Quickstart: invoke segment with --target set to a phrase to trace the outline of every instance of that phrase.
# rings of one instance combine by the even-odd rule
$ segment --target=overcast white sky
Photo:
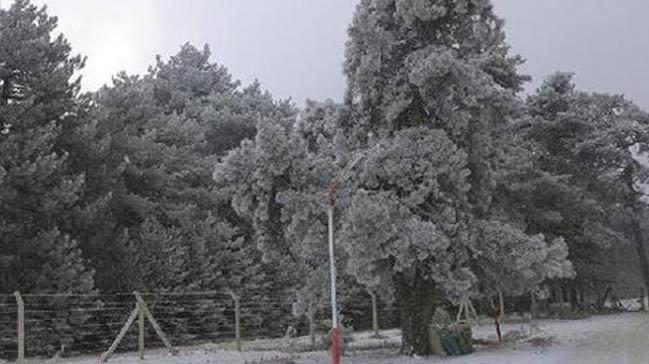
[[[351,19],[356,0],[64,0],[35,0],[39,4],[47,3],[51,13],[59,16],[61,29],[72,43],[76,52],[89,56],[84,76],[84,88],[92,90],[110,81],[111,76],[122,69],[130,73],[143,73],[154,60],[156,53],[166,57],[176,52],[182,43],[189,41],[199,46],[208,43],[212,50],[214,60],[227,66],[236,77],[247,83],[256,78],[278,98],[292,97],[300,106],[306,98],[340,100],[344,89],[344,79],[341,69],[347,26]],[[493,0],[498,14],[506,19],[508,40],[515,50],[529,60],[522,70],[534,77],[533,89],[546,74],[556,70],[575,71],[580,88],[625,94],[645,108],[649,108],[649,42],[645,39],[649,32],[649,0]]]

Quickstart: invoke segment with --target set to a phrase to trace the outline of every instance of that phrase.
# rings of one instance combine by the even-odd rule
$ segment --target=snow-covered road
[[[539,321],[540,332],[535,336],[542,337],[552,337],[555,344],[538,348],[530,344],[520,344],[499,348],[491,348],[468,356],[452,358],[407,358],[395,356],[388,353],[374,353],[354,356],[347,359],[347,363],[360,364],[432,364],[436,363],[453,364],[596,364],[649,364],[649,314],[630,313],[622,315],[600,316],[578,321]],[[314,360],[297,361],[301,364],[327,363],[326,358]],[[478,336],[485,336],[492,328],[487,326],[476,329]],[[506,325],[505,331],[520,329],[520,325]]]
[[[573,321],[538,321],[540,331],[535,337],[551,337],[554,344],[541,347],[526,343],[517,344],[483,350],[468,356],[449,358],[418,358],[400,357],[389,352],[376,352],[354,355],[346,358],[345,363],[357,364],[510,364],[649,364],[649,314],[631,313],[619,315],[598,316],[583,320]],[[295,361],[299,364],[322,364],[329,363],[325,354],[313,355]],[[492,335],[493,328],[489,325],[476,328],[476,336],[483,338]],[[521,329],[521,325],[512,324],[504,326],[504,332]]]

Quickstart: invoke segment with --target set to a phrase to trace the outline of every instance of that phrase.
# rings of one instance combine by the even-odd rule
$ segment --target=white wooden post
[[[178,350],[172,346],[170,342],[155,319],[153,317],[144,301],[138,292],[133,292],[136,299],[136,306],[129,316],[126,322],[121,329],[118,335],[108,350],[108,351],[103,354],[100,359],[101,362],[106,362],[114,352],[121,341],[126,334],[128,330],[139,316],[138,356],[141,361],[144,356],[145,343],[144,342],[144,324],[145,326],[144,318],[146,317],[153,327],[161,340],[168,349],[172,355],[178,354]]]
[[[14,294],[17,304],[17,351],[18,349],[17,358],[17,363],[23,364],[25,361],[25,327],[24,314],[25,316],[24,307],[24,302],[20,293],[17,290]]]
[[[478,320],[478,314],[476,310],[471,301],[470,299],[468,302],[468,306],[470,310],[470,311],[473,316],[475,320]]]
[[[460,303],[458,309],[456,317],[456,323],[460,321],[461,320],[461,316],[465,307],[465,305],[464,303]]]
[[[177,354],[178,350],[172,345],[166,335],[161,328],[153,316],[150,312],[145,302],[142,298],[140,294],[136,291],[134,294],[136,298],[139,308],[144,311],[144,314],[153,327],[160,339],[170,352],[173,355]]]
[[[100,357],[101,362],[106,362],[109,358],[114,352],[121,341],[126,334],[128,330],[135,320],[137,316],[139,311],[139,307],[136,307],[131,313],[128,318],[126,322],[121,329],[118,335],[114,341],[111,345],[107,352],[106,352]]]
[[[145,315],[144,311],[138,301],[138,313],[139,311],[138,324],[139,331],[138,340],[138,352],[140,360],[144,360],[145,342]]]

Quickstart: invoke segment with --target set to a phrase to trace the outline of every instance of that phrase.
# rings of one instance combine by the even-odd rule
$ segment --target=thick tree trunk
[[[418,272],[415,271],[408,274],[401,273],[395,276],[395,282],[397,298],[400,311],[400,316],[402,335],[402,353],[406,355],[430,355],[432,352],[428,335],[428,327],[430,323],[436,307],[442,301],[436,292],[434,283],[423,279],[419,276]]]
[[[644,283],[645,284],[645,288],[649,288],[649,262],[646,251],[644,237],[640,226],[639,219],[640,212],[639,209],[635,208],[631,217],[632,229],[633,234],[633,238],[637,253]]]
[[[628,165],[623,173],[623,177],[629,191],[627,202],[627,207],[631,209],[630,223],[630,227],[633,241],[635,245],[638,257],[644,283],[646,289],[649,289],[649,263],[646,252],[644,238],[640,224],[640,219],[643,214],[643,210],[641,206],[640,195],[636,190],[634,175],[636,171],[634,165]]]
[[[533,319],[537,319],[538,317],[538,302],[537,304],[536,296],[534,292],[530,292],[531,301],[530,308],[531,318]]]

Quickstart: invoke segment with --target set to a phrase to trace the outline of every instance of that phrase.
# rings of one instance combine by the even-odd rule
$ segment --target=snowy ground
[[[582,363],[595,364],[637,364],[649,362],[649,314],[628,313],[608,316],[599,316],[577,321],[567,321],[553,320],[537,321],[533,324],[506,324],[502,327],[504,335],[510,339],[508,343],[481,347],[475,354],[453,358],[413,358],[397,356],[395,348],[400,340],[398,331],[384,331],[385,339],[373,339],[366,333],[356,334],[350,351],[344,359],[344,363],[363,364],[500,364],[506,363],[539,364],[543,363],[564,364]],[[157,364],[201,364],[216,363],[239,364],[319,364],[329,363],[328,354],[324,352],[288,354],[287,350],[301,346],[307,339],[301,338],[293,341],[273,340],[245,343],[246,352],[240,353],[223,346],[207,345],[182,349],[178,356],[171,356],[160,350],[147,352],[145,362]],[[485,323],[474,328],[474,337],[482,339],[495,340],[493,323]],[[56,361],[32,361],[39,364],[52,363],[90,364],[98,363],[98,356],[73,359],[60,359]],[[121,364],[139,363],[134,354],[120,354],[110,359],[109,363]],[[293,361],[264,361],[285,358]]]

